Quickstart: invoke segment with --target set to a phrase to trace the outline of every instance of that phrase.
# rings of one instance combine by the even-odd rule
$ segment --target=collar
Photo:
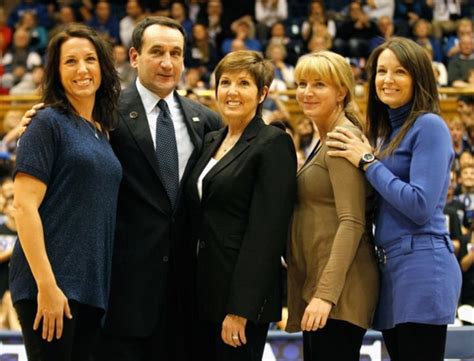
[[[412,103],[411,101],[406,104],[398,108],[394,109],[388,108],[388,112],[392,129],[393,130],[400,128],[403,124],[411,111]]]
[[[459,54],[459,58],[463,60],[470,60],[474,59],[474,53],[469,54],[471,55],[467,55]]]
[[[156,110],[157,104],[161,98],[141,84],[141,83],[137,76],[136,82],[136,86],[144,107],[146,114],[148,115]],[[167,103],[170,110],[174,108],[176,102],[173,91],[169,95],[163,98]]]

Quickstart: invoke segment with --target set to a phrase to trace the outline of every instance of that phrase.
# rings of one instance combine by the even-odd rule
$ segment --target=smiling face
[[[474,46],[472,37],[468,35],[466,36],[467,35],[463,36],[459,39],[459,53],[465,56],[471,56],[473,52]]]
[[[460,180],[463,187],[470,189],[474,187],[474,168],[471,164],[471,166],[465,166],[461,171],[461,178]]]
[[[375,86],[377,95],[381,102],[393,109],[398,108],[410,102],[413,97],[414,87],[413,77],[409,73],[400,63],[393,51],[389,49],[386,49],[381,52],[378,58],[375,80]]]
[[[78,104],[84,101],[91,101],[95,100],[95,95],[101,84],[101,72],[97,52],[92,42],[84,38],[70,38],[61,45],[60,52],[59,67],[61,82],[67,98],[76,109]]]
[[[183,36],[179,30],[165,26],[155,24],[146,28],[143,34],[143,40],[140,54],[135,48],[130,48],[130,62],[133,67],[137,69],[137,73],[141,84],[161,98],[165,97],[171,93],[177,85],[184,68],[184,40]]]
[[[264,100],[265,92],[259,96],[258,92],[258,88],[254,79],[247,71],[242,71],[238,72],[224,72],[221,76],[217,88],[217,103],[219,111],[221,115],[227,123],[248,123],[255,116],[258,105]]]
[[[457,125],[455,126],[450,126],[450,132],[452,140],[454,144],[459,144],[461,141],[462,143],[462,138],[464,133],[464,129],[461,126]]]
[[[340,104],[344,99],[346,92],[327,81],[322,79],[319,77],[304,77],[298,80],[296,94],[296,98],[299,105],[305,115],[319,126],[329,121],[332,122],[339,108],[338,104]]]

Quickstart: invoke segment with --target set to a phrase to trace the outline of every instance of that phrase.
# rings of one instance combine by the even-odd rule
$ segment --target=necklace
[[[337,124],[340,120],[341,119],[345,116],[345,112],[343,111],[341,111],[337,117],[333,120],[329,128],[327,129],[330,131],[334,130],[333,129]]]
[[[100,138],[98,133],[97,128],[93,123],[88,121],[82,117],[80,117],[86,124],[88,129],[93,133],[96,139],[100,140]]]
[[[222,146],[223,150],[222,148],[224,154],[228,151],[236,144],[240,137],[241,136],[237,137],[231,142],[228,140],[232,138],[227,138],[223,141]]]
[[[320,140],[323,142],[325,142],[326,138],[326,133],[332,131],[341,119],[345,116],[345,112],[343,111],[341,111],[335,118],[331,123],[325,130],[325,132],[324,133],[321,129],[317,129],[320,131]]]

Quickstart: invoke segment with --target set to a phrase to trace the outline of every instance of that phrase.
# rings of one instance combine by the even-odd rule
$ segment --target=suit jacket
[[[288,260],[288,306],[289,316],[286,330],[292,332],[301,331],[301,321],[306,307],[314,296],[333,303],[329,318],[343,320],[367,329],[371,323],[376,304],[378,292],[378,272],[373,248],[372,223],[373,209],[371,199],[372,191],[362,172],[343,158],[334,158],[327,155],[327,147],[324,142],[317,154],[297,174],[297,201],[293,215]],[[348,121],[343,125],[356,134],[360,134],[360,130]]]
[[[282,299],[281,286],[281,258],[288,232],[288,226],[294,203],[296,166],[295,149],[290,137],[279,128],[265,125],[260,117],[256,117],[249,124],[234,147],[209,171],[203,180],[202,201],[198,196],[196,184],[199,176],[226,136],[227,128],[207,134],[202,155],[192,173],[186,188],[193,214],[192,225],[194,239],[199,241],[197,263],[197,295],[198,317],[203,320],[221,322],[227,314],[235,314],[256,322],[264,323],[280,319]]]
[[[183,203],[179,195],[178,206],[174,211],[160,178],[157,159],[145,111],[135,83],[121,94],[119,105],[119,125],[111,134],[111,144],[123,168],[123,178],[119,192],[112,272],[112,284],[108,311],[106,317],[104,331],[109,334],[127,337],[145,337],[150,335],[167,310],[169,301],[167,291],[169,272],[179,268],[181,246],[179,233]],[[194,145],[194,150],[188,162],[181,184],[188,176],[200,153],[204,136],[208,131],[220,128],[219,116],[207,108],[176,94],[181,107],[190,137]]]

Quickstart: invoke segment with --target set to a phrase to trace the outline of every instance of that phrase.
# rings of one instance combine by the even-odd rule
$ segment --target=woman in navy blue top
[[[100,322],[107,304],[117,197],[122,171],[108,141],[107,131],[114,126],[113,115],[120,89],[119,79],[113,66],[110,48],[94,31],[84,25],[71,25],[52,38],[48,47],[48,63],[46,68],[43,99],[46,108],[40,111],[19,142],[14,187],[14,209],[19,238],[12,255],[10,277],[12,298],[19,317],[29,360],[89,360],[100,329]]]
[[[360,168],[377,193],[375,240],[381,278],[379,299],[373,327],[382,331],[391,360],[432,361],[443,360],[447,325],[454,320],[460,290],[461,276],[446,226],[443,211],[450,179],[450,169],[454,154],[448,128],[441,117],[436,84],[429,60],[421,47],[412,41],[404,38],[394,38],[375,49],[368,61],[369,81],[368,112],[368,134],[370,141],[364,137],[362,141],[346,130],[337,128],[337,132],[329,134],[333,140],[328,144],[340,150],[333,151],[330,155],[344,157]],[[376,159],[371,144],[378,150]]]

